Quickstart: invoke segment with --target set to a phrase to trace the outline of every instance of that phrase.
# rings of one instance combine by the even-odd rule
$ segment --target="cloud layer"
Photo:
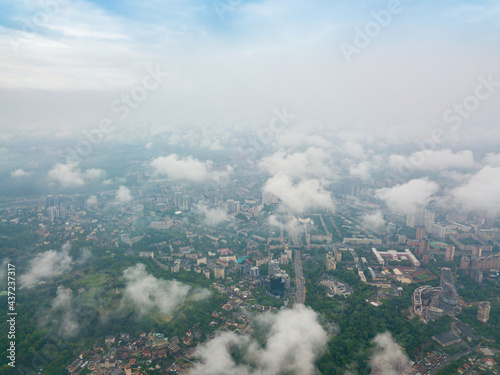
[[[34,259],[29,262],[29,271],[20,277],[21,285],[28,288],[33,286],[42,280],[61,275],[70,271],[72,267],[73,260],[69,253],[71,246],[68,242],[62,246],[61,251],[51,250],[36,255]]]
[[[124,291],[125,300],[131,302],[138,310],[141,314],[145,314],[154,309],[158,309],[163,314],[169,314],[188,297],[191,287],[175,280],[165,280],[157,278],[147,272],[144,264],[141,263],[126,269],[123,274],[126,281],[125,292]],[[204,298],[208,295],[207,291],[201,290],[194,294],[196,298]]]
[[[319,180],[315,179],[304,180],[296,184],[287,176],[282,174],[277,174],[267,181],[263,188],[264,192],[270,193],[279,198],[288,210],[297,213],[302,213],[310,209],[334,209],[334,204],[332,198],[331,193],[325,190]]]
[[[202,204],[196,206],[197,211],[200,215],[204,216],[204,223],[209,226],[216,226],[224,222],[227,222],[231,220],[231,217],[227,213],[225,209],[217,207],[215,208],[211,208]]]
[[[120,186],[116,193],[115,198],[115,202],[119,204],[124,204],[132,201],[133,197],[128,187],[121,185],[123,186]]]
[[[170,155],[154,159],[151,163],[151,165],[156,172],[161,175],[165,175],[169,178],[175,180],[182,180],[194,182],[213,181],[218,181],[216,182],[227,180],[231,171],[231,168],[219,169],[215,168],[212,161],[208,160],[203,162],[190,156],[186,157],[182,157],[176,154],[170,154]]]
[[[106,175],[105,170],[92,168],[93,169],[88,169],[84,172],[81,171],[77,164],[73,163],[61,164],[63,163],[57,163],[48,173],[48,177],[59,184],[64,188],[81,186],[86,184],[88,182],[98,180],[104,178]]]
[[[393,187],[380,189],[375,192],[376,197],[383,200],[389,208],[397,212],[404,213],[412,213],[420,208],[424,208],[431,200],[434,194],[438,192],[439,188],[438,184],[425,178],[421,179],[415,179],[403,184],[399,184]]]
[[[445,149],[441,150],[429,150],[416,152],[407,157],[402,155],[391,155],[389,159],[389,165],[394,169],[410,169],[430,171],[439,171],[456,168],[461,169],[470,169],[474,168],[475,164],[473,153],[469,150],[466,150],[454,153],[449,149]]]
[[[488,213],[492,217],[494,217],[500,213],[500,167],[486,166],[472,176],[468,182],[463,185],[452,190],[451,194],[455,201],[460,205],[463,210],[470,211],[483,211]]]
[[[284,373],[291,373],[305,375],[313,374],[315,370],[314,361],[319,356],[326,345],[328,338],[326,333],[317,320],[317,315],[313,310],[302,305],[298,305],[292,310],[283,310],[275,314],[269,313],[258,316],[255,320],[256,329],[265,332],[265,337],[258,340],[254,336],[248,335],[242,336],[229,332],[220,334],[214,339],[200,346],[196,353],[200,359],[200,363],[195,364],[187,374],[194,375],[231,375],[235,374],[248,375],[276,375]],[[228,350],[231,345],[243,353],[243,363],[236,363]]]
[[[79,323],[75,313],[74,306],[73,297],[70,289],[63,288],[58,288],[56,297],[53,302],[51,312],[60,313],[62,314],[62,320],[58,321],[58,332],[61,336],[70,338],[75,336],[79,333],[80,329]]]
[[[377,212],[369,214],[366,214],[362,216],[361,221],[362,225],[369,230],[377,232],[382,230],[385,228],[386,222],[381,211],[377,211]]]
[[[279,173],[286,175],[294,179],[297,178],[328,178],[332,176],[332,173],[327,163],[330,155],[324,150],[314,147],[310,147],[306,151],[287,154],[283,151],[279,151],[270,156],[265,157],[260,161],[259,166],[264,170],[272,175],[275,175]]]
[[[370,362],[373,372],[385,375],[400,375],[409,368],[410,364],[409,358],[399,345],[394,340],[392,336],[389,332],[384,332],[386,333],[378,334],[373,340],[376,346]]]

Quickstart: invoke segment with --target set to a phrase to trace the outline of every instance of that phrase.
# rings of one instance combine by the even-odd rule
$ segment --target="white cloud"
[[[490,153],[489,153],[485,156],[484,161],[487,165],[495,166],[496,167],[500,166],[500,154]]]
[[[363,146],[361,144],[351,141],[346,141],[342,146],[340,150],[343,153],[355,159],[356,160],[363,160],[367,157],[366,156]]]
[[[80,256],[79,255],[78,262],[81,263],[85,263],[94,258],[94,256],[91,250],[85,247],[83,248],[82,248]]]
[[[350,172],[349,172],[351,177],[358,177],[365,180],[370,178],[370,170],[371,166],[369,162],[365,161],[364,161],[350,167]]]
[[[227,213],[225,209],[217,207],[218,208],[211,208],[205,205],[199,204],[197,207],[198,213],[204,216],[204,223],[209,226],[216,226],[224,222],[227,222],[231,220],[230,216]]]
[[[440,171],[453,168],[466,169],[472,169],[475,165],[474,157],[472,151],[466,150],[454,153],[449,149],[445,149],[441,150],[433,150],[419,151],[414,153],[408,157],[401,155],[391,155],[389,159],[389,166],[394,169],[408,168],[417,170]]]
[[[454,170],[445,170],[441,172],[440,173],[440,177],[448,181],[453,182],[463,183],[468,181],[470,179],[471,175],[472,174],[463,174],[458,172]]]
[[[172,154],[167,156],[157,158],[152,161],[151,165],[158,174],[166,175],[168,178],[176,180],[183,180],[195,182],[212,181],[224,181],[228,179],[231,172],[231,168],[227,167],[224,169],[216,169],[213,164],[213,162],[209,160],[202,162],[190,156],[182,158],[176,154]]]
[[[455,201],[460,204],[463,209],[469,211],[485,211],[491,216],[497,216],[500,212],[500,167],[485,166],[481,170],[471,177],[469,181],[463,185],[452,190],[451,194]]]
[[[95,180],[103,178],[106,174],[104,170],[92,168],[87,170],[83,173],[80,169],[77,164],[73,163],[61,164],[63,163],[58,163],[50,170],[48,174],[49,178],[53,179],[65,188],[70,187],[82,186],[89,180]]]
[[[280,173],[284,174],[293,178],[327,178],[331,177],[332,173],[327,163],[329,159],[329,154],[325,151],[321,149],[313,147],[309,147],[305,152],[299,152],[287,155],[284,151],[279,151],[270,156],[263,158],[259,164],[262,169],[273,175]]]
[[[76,164],[69,163],[65,164],[58,163],[49,171],[48,176],[52,179],[56,181],[64,187],[64,188],[84,185],[85,183],[84,179],[81,173]]]
[[[148,142],[145,146],[146,149],[151,149],[153,147],[153,143],[152,142]]]
[[[291,215],[284,214],[279,216],[274,214],[269,216],[267,221],[269,225],[279,228],[281,230],[286,230],[289,235],[294,235],[298,234],[303,231],[303,226],[295,216]]]
[[[69,241],[62,246],[61,251],[51,250],[36,255],[34,259],[29,262],[29,271],[20,277],[21,285],[28,288],[33,286],[39,282],[45,279],[61,275],[72,270],[73,258],[68,254],[71,247]]]
[[[290,127],[285,127],[272,130],[269,128],[260,129],[259,131],[261,135],[268,134],[272,145],[276,144],[280,148],[289,149],[293,149],[312,146],[317,148],[328,149],[332,149],[332,143],[325,137],[318,135],[318,128],[314,129],[314,125],[310,124],[297,123],[294,127],[292,123]],[[285,108],[281,112],[291,115]]]
[[[69,338],[74,337],[79,333],[80,329],[79,325],[78,320],[74,311],[73,300],[71,290],[64,288],[58,288],[56,297],[53,302],[52,307],[52,313],[60,312],[62,315],[62,320],[57,321],[58,331],[59,335]]]
[[[288,209],[294,212],[301,213],[309,209],[316,208],[333,209],[334,205],[330,192],[326,191],[319,180],[314,179],[304,180],[295,185],[288,176],[281,174],[277,174],[268,180],[264,186],[262,191],[270,193],[279,198]]]
[[[410,366],[410,361],[407,355],[402,349],[394,340],[392,336],[389,332],[384,332],[386,333],[378,334],[373,340],[376,345],[375,352],[370,361],[373,372],[385,375],[399,375],[405,372]]]
[[[25,171],[22,169],[18,169],[12,172],[11,173],[11,177],[22,177],[27,176],[31,173]]]
[[[100,179],[104,178],[106,174],[105,170],[93,168],[85,171],[84,176],[85,179],[93,180]]]
[[[133,198],[131,193],[129,189],[126,187],[122,185],[123,186],[120,186],[116,193],[115,202],[119,204],[123,204],[126,203],[131,202]]]
[[[366,228],[369,230],[377,232],[382,230],[385,228],[386,222],[381,211],[377,211],[377,212],[370,214],[366,214],[362,216],[361,220],[361,224]]]
[[[85,203],[85,205],[89,206],[94,207],[97,205],[98,201],[96,196],[94,195],[90,195],[92,196],[89,196]]]
[[[145,268],[144,264],[140,263],[132,267],[127,268],[123,273],[126,283],[124,296],[126,301],[132,302],[142,315],[156,308],[163,314],[169,314],[188,297],[191,287],[175,280],[168,280],[159,279],[148,273]],[[196,299],[206,298],[209,295],[204,291],[198,291],[195,295]]]
[[[283,310],[275,314],[267,313],[257,316],[254,322],[258,329],[265,333],[264,343],[249,335],[242,336],[229,332],[220,334],[214,339],[198,347],[196,354],[200,359],[200,363],[196,363],[189,371],[188,375],[231,375],[235,374],[250,375],[264,374],[269,375],[276,375],[284,373],[311,375],[317,371],[314,364],[315,360],[325,348],[328,338],[326,333],[318,322],[316,313],[311,309],[302,305],[296,305],[293,310]],[[238,348],[243,354],[243,362],[237,365],[228,350],[230,346]]]
[[[375,194],[377,198],[384,200],[389,208],[395,211],[405,213],[413,213],[419,208],[423,208],[429,203],[433,196],[439,189],[439,185],[436,183],[425,178],[421,179],[415,179],[403,184],[399,184],[390,188],[384,188],[376,190]]]

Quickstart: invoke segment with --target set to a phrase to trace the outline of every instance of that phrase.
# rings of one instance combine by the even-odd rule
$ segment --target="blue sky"
[[[500,2],[492,0],[468,1],[401,1],[398,13],[370,39],[369,45],[346,58],[342,45],[354,45],[357,30],[364,30],[374,19],[373,13],[387,12],[391,1],[308,1],[282,0],[241,1],[237,0],[200,1],[190,0],[152,1],[86,1],[60,0],[55,7],[44,8],[40,4],[53,4],[58,0],[19,0],[0,3],[0,99],[5,107],[0,122],[0,127],[23,126],[18,121],[41,122],[49,129],[52,116],[60,116],[56,122],[81,124],[92,120],[88,113],[104,113],[115,96],[141,82],[148,66],[159,65],[171,75],[168,81],[152,94],[144,108],[153,121],[168,111],[169,115],[186,116],[194,122],[202,123],[228,117],[236,121],[243,118],[265,119],[276,105],[287,105],[313,122],[325,124],[333,122],[350,126],[395,126],[422,121],[439,121],[444,110],[473,91],[480,75],[492,74],[500,78]],[[64,112],[65,101],[81,101],[78,122]],[[480,121],[490,121],[493,104],[487,103]],[[27,99],[22,90],[35,90],[43,99]],[[28,108],[33,117],[18,113],[13,108]],[[46,101],[47,92],[61,99]]]

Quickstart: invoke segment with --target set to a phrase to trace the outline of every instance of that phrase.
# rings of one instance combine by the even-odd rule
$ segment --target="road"
[[[305,280],[303,276],[303,271],[300,251],[296,250],[295,251],[295,258],[294,263],[295,267],[296,279],[297,290],[296,295],[296,303],[300,304],[304,304],[305,300]]]

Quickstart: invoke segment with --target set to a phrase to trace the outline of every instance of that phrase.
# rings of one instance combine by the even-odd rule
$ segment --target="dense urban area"
[[[7,0],[0,3],[0,375],[500,375],[500,0],[411,1],[407,0],[211,0],[140,1],[136,0]]]
[[[142,170],[140,162],[129,161],[128,186],[90,194],[57,194],[38,197],[3,199],[1,207],[1,255],[15,265],[20,275],[16,304],[17,318],[17,367],[26,373],[61,374],[170,374],[195,373],[204,355],[198,350],[223,332],[249,337],[262,329],[257,317],[299,310],[303,304],[317,312],[328,337],[327,349],[316,360],[317,369],[323,374],[343,374],[347,367],[356,373],[380,373],[369,359],[374,337],[386,337],[380,349],[400,354],[400,374],[498,374],[500,328],[499,223],[479,214],[470,215],[422,208],[409,215],[386,213],[387,224],[376,227],[364,220],[382,209],[381,201],[373,197],[373,187],[355,178],[345,178],[329,192],[336,201],[335,211],[327,209],[311,210],[304,216],[280,215],[281,200],[261,188],[267,177],[257,174],[236,174],[224,183],[184,183],[154,176]],[[11,371],[3,356],[2,373]],[[8,331],[7,322],[2,322],[2,331]],[[7,304],[6,290],[0,302]],[[1,352],[7,352],[5,341]]]

